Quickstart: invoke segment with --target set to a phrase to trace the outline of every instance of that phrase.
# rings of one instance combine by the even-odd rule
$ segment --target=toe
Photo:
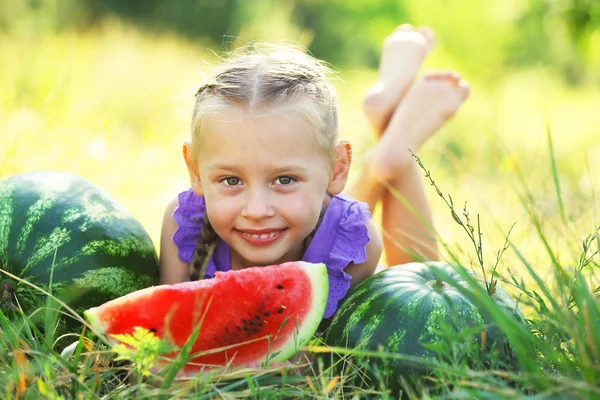
[[[471,88],[468,82],[464,80],[461,79],[458,83],[457,88],[463,100],[467,98],[470,94]]]
[[[428,72],[424,74],[423,73],[423,78],[427,80],[437,80],[444,79],[444,72],[440,71],[435,71],[431,72]]]
[[[427,41],[428,45],[428,49],[431,50],[435,45],[436,39],[435,41],[435,36],[434,32],[431,28],[424,26],[422,26],[417,28],[417,32],[418,32],[423,36],[424,36]]]
[[[459,83],[461,79],[461,75],[456,72],[451,70],[447,72],[447,80],[453,84],[454,86],[458,86]]]
[[[396,32],[406,32],[413,31],[415,30],[413,26],[410,24],[402,24],[396,28]]]

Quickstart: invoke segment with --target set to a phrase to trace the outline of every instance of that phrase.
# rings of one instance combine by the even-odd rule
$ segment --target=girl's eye
[[[242,181],[238,178],[234,177],[226,177],[228,178],[224,178],[221,182],[225,182],[227,186],[235,186],[240,184],[241,182]]]
[[[289,185],[294,182],[296,181],[293,177],[287,176],[282,176],[277,178],[276,182],[280,182],[277,184],[284,185]]]

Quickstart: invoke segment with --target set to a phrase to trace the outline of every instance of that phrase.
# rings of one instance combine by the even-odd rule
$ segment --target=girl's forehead
[[[275,150],[279,148],[293,147],[299,150],[308,149],[312,152],[322,150],[317,137],[316,127],[311,124],[297,112],[283,112],[277,110],[251,114],[242,109],[231,107],[208,116],[205,122],[199,138],[201,152],[218,150],[226,146],[232,147],[254,145],[258,144],[267,149]]]
[[[207,116],[203,123],[196,149],[199,166],[204,170],[216,169],[215,166],[231,166],[248,171],[263,171],[270,174],[275,170],[279,170],[287,165],[306,166],[315,173],[329,174],[331,163],[331,149],[326,149],[320,140],[314,124],[302,117],[302,113],[278,109],[255,113],[250,113],[243,109],[234,107],[227,107],[221,112],[216,112]]]

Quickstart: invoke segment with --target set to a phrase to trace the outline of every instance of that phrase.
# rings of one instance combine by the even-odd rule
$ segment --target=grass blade
[[[179,371],[186,363],[192,347],[196,340],[198,336],[205,317],[210,306],[212,302],[212,297],[208,299],[205,311],[201,317],[200,321],[196,325],[192,333],[182,348],[180,352],[177,357],[169,368],[167,372],[164,380],[161,385],[161,389],[168,389],[171,385],[176,376]]]
[[[558,172],[557,164],[555,155],[552,137],[550,125],[547,117],[546,119],[546,131],[548,143],[550,159],[553,181],[559,208],[561,218],[564,224],[567,225],[567,223],[562,196],[562,194]]]

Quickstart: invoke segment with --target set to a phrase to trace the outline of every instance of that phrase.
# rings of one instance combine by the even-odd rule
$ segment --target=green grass
[[[492,84],[477,86],[457,116],[418,154],[444,196],[453,195],[452,210],[432,186],[428,192],[445,258],[486,274],[487,289],[475,286],[465,293],[492,315],[516,346],[520,370],[507,370],[493,360],[487,369],[466,368],[463,358],[451,352],[459,339],[451,336],[433,375],[426,381],[405,386],[412,398],[553,398],[598,398],[600,374],[600,314],[598,268],[600,261],[598,197],[600,162],[600,115],[596,111],[600,92],[591,86],[575,90],[565,87],[547,70],[532,69],[512,72]],[[212,53],[171,36],[151,37],[117,23],[106,23],[99,31],[36,38],[0,36],[5,61],[0,66],[0,177],[36,169],[61,169],[81,175],[109,192],[138,218],[158,244],[164,207],[175,194],[189,185],[181,155],[181,143],[186,140],[193,96],[202,79],[199,70]],[[55,337],[57,303],[51,299],[36,313],[44,315],[44,329],[39,329],[26,314],[10,321],[0,313],[0,398],[116,398],[120,397],[231,398],[350,398],[355,395],[383,398],[377,381],[364,388],[354,387],[353,376],[362,376],[360,368],[349,359],[343,376],[321,368],[319,363],[272,368],[216,371],[185,382],[166,376],[143,376],[145,366],[122,359],[88,330]],[[366,119],[358,112],[363,93],[377,76],[374,71],[340,71],[343,81],[336,82],[342,101],[342,136],[351,138],[355,149],[354,172],[366,148],[373,143]],[[526,327],[518,326],[485,297],[494,280],[520,301],[530,324]],[[465,211],[476,234],[470,237]]]

